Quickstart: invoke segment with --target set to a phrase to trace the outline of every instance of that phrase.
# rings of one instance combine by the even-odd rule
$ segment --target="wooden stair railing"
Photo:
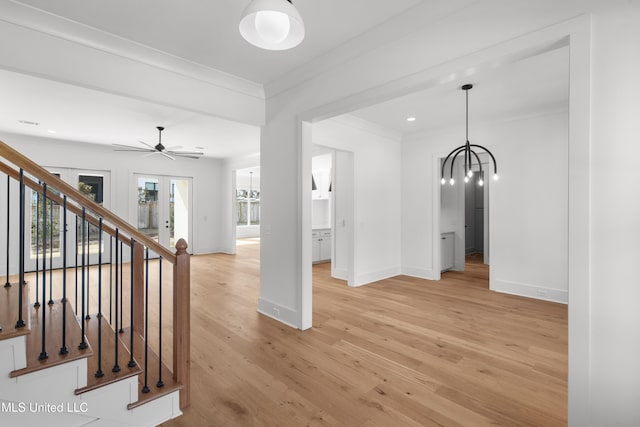
[[[0,141],[0,171],[16,181],[20,181],[20,170],[22,170],[24,186],[40,194],[43,194],[43,184],[56,190],[59,194],[51,191],[47,193],[46,198],[62,206],[64,202],[68,211],[78,217],[83,216],[87,222],[96,227],[100,227],[103,233],[114,238],[123,245],[131,247],[133,271],[131,275],[133,304],[130,336],[132,345],[134,333],[145,339],[145,299],[145,250],[154,252],[164,260],[173,265],[173,379],[182,386],[180,393],[180,407],[184,408],[190,405],[190,258],[185,240],[181,239],[177,242],[175,254],[138,230],[126,221],[84,195],[78,190],[34,162],[2,141]]]

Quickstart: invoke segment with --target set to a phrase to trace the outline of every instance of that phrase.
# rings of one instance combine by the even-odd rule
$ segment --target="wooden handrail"
[[[27,173],[35,177],[43,183],[65,194],[72,200],[78,203],[86,209],[101,217],[133,238],[135,241],[143,244],[151,250],[164,258],[174,265],[176,259],[175,254],[170,251],[152,239],[142,233],[125,221],[107,209],[87,197],[75,188],[40,166],[5,143],[0,140],[0,155],[17,167],[22,169]],[[15,178],[18,171],[4,164],[1,170],[5,173],[10,174]],[[54,195],[46,196],[62,205],[62,198],[55,199]],[[115,229],[104,229],[112,235],[115,235]],[[77,215],[79,213],[71,208],[70,210]],[[93,218],[96,222],[90,221],[97,226],[97,220]],[[33,190],[39,190],[30,186]]]

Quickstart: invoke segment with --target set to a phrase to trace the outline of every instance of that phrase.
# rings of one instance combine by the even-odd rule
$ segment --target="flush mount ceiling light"
[[[304,23],[301,16],[290,0],[252,0],[243,12],[239,26],[239,31],[245,40],[257,47],[269,50],[284,50],[292,48],[301,43],[305,35]]]
[[[469,140],[468,99],[468,91],[473,88],[473,84],[465,84],[460,88],[466,92],[466,144],[456,148],[450,152],[442,164],[441,173],[441,184],[446,184],[445,173],[445,167],[450,158],[450,175],[449,184],[454,185],[455,181],[453,177],[455,161],[459,155],[464,155],[464,180],[466,184],[474,173],[473,169],[474,159],[479,169],[480,177],[477,185],[484,186],[482,164],[479,156],[475,149],[483,150],[492,158],[494,169],[494,180],[498,180],[497,165],[494,155],[486,148],[482,146],[474,144],[470,144]]]

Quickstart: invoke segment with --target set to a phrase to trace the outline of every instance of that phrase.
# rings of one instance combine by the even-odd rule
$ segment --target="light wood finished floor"
[[[478,262],[469,264],[467,273],[447,272],[439,283],[402,276],[355,289],[330,278],[330,264],[314,265],[314,328],[302,333],[256,313],[259,290],[259,244],[238,245],[238,255],[192,256],[192,403],[183,416],[162,426],[474,426],[492,425],[513,426],[562,426],[567,424],[567,306],[487,291],[487,269]]]

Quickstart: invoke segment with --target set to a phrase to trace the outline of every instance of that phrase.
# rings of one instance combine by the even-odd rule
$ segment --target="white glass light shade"
[[[469,177],[467,176],[464,177],[464,182],[467,183],[469,182]]]
[[[493,178],[496,182],[499,178],[500,177],[496,174],[495,175],[494,173]]]
[[[473,176],[474,172],[470,169],[468,172],[468,177],[471,178]]]
[[[446,182],[445,178],[443,177],[441,180],[441,183],[443,186]]]
[[[239,26],[240,33],[248,42],[260,48],[271,50],[284,50],[292,48],[301,43],[305,35],[304,23],[301,16],[295,7],[288,0],[252,0],[243,12]]]
[[[483,186],[484,183],[482,179],[481,178],[478,182],[479,187],[480,186]]]
[[[450,182],[450,185],[454,185],[455,183],[455,182],[454,178],[451,178],[449,182]]]

